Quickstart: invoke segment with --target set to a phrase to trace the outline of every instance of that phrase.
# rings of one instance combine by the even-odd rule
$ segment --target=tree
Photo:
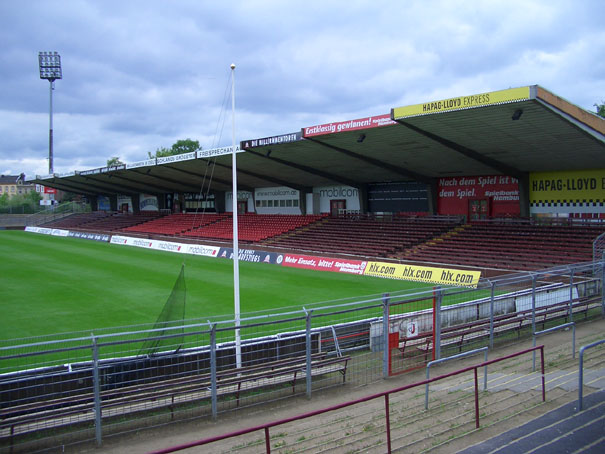
[[[596,111],[597,115],[601,116],[601,117],[605,118],[605,101],[602,101],[602,104],[594,104],[595,108],[596,106]]]
[[[162,147],[157,149],[155,153],[153,155],[151,152],[147,152],[150,159],[161,157],[170,156],[174,154],[171,149],[165,148],[166,147]]]
[[[25,195],[25,199],[34,207],[38,206],[40,201],[42,197],[37,191],[33,190],[31,190]]]
[[[123,165],[123,162],[118,158],[120,157],[113,157],[107,160],[107,167],[113,167],[121,165]]]
[[[181,154],[199,151],[201,148],[199,141],[195,140],[195,141],[188,138],[183,140],[179,140],[172,145],[172,151],[176,154]]]
[[[202,148],[197,140],[188,139],[181,139],[174,143],[170,149],[164,147],[158,148],[154,154],[148,151],[148,155],[150,159],[160,157],[170,156],[175,155],[194,152],[201,150]]]

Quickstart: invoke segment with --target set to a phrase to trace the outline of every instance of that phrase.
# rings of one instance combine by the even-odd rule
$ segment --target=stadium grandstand
[[[305,127],[293,133],[242,141],[237,151],[238,191],[235,203],[231,189],[231,146],[110,167],[34,177],[29,182],[86,196],[93,212],[53,221],[45,226],[96,232],[111,232],[146,237],[178,237],[180,241],[228,242],[232,240],[231,214],[238,209],[240,241],[268,251],[293,250],[418,263],[442,263],[496,270],[529,270],[593,259],[593,241],[604,232],[605,205],[605,120],[536,85],[393,108],[381,115]]]
[[[211,281],[197,281],[210,296],[197,302],[205,316],[185,319],[185,262],[155,323],[108,327],[8,340],[0,344],[0,452],[38,452],[103,444],[104,439],[172,424],[205,419],[216,433],[219,414],[262,404],[274,404],[268,412],[249,412],[250,428],[154,452],[174,452],[234,437],[220,452],[259,452],[264,441],[266,452],[360,452],[420,452],[449,452],[470,433],[487,438],[494,426],[523,424],[542,411],[576,399],[581,409],[583,388],[601,389],[586,398],[588,409],[556,441],[591,425],[572,446],[602,447],[604,348],[591,350],[583,382],[583,350],[603,345],[605,220],[605,120],[536,85],[397,107],[376,116],[309,126],[292,133],[241,141],[237,148],[225,147],[107,167],[32,177],[28,183],[82,195],[91,206],[90,212],[32,219],[27,231],[199,255],[199,267],[212,266]],[[242,316],[209,312],[225,280],[223,258],[234,257],[233,219],[236,212],[242,260],[259,263],[254,285],[286,294],[288,306],[270,307],[271,294],[260,292],[258,305]],[[376,294],[301,303],[295,300],[301,290],[314,290],[320,279],[308,269],[343,272],[327,284],[341,291],[361,275],[407,280],[388,292],[381,280]],[[87,275],[104,286],[117,275],[112,246],[54,238],[81,259],[74,266],[90,261],[103,266]],[[132,272],[163,274],[166,254],[146,254],[144,258],[120,256]],[[317,393],[342,387],[347,401],[291,416]],[[449,362],[448,373],[428,379],[430,365],[480,353],[486,358],[466,368]],[[400,388],[382,381],[385,392],[369,395],[364,386],[426,368],[426,381],[420,374]],[[57,247],[39,247],[40,236],[26,234],[34,252],[23,256],[59,255]],[[117,297],[104,296],[103,311],[112,312],[107,303],[128,306],[121,293],[127,287],[113,282]],[[232,155],[237,154],[238,191],[231,193]],[[266,272],[264,262],[291,267],[282,274]],[[70,289],[79,270],[72,267],[63,286]],[[293,407],[280,403],[292,396],[307,396]],[[151,312],[152,298],[134,295],[144,303],[142,311]],[[259,426],[260,421],[283,412],[286,418]],[[506,355],[488,361],[487,353],[498,347]],[[574,408],[551,418],[570,421]],[[484,369],[483,391],[479,397],[478,369]],[[542,345],[536,345],[536,337],[557,332]],[[130,280],[127,286],[139,292],[146,286]],[[449,378],[474,371],[472,378]],[[343,409],[324,420],[318,415]],[[580,360],[576,362],[576,322]],[[257,431],[254,439],[236,438]]]

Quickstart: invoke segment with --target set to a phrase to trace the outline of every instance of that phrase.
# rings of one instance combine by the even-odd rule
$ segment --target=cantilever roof
[[[306,127],[299,131],[277,136],[242,141],[237,158],[239,190],[251,190],[261,187],[284,186],[306,191],[315,186],[346,185],[360,187],[369,183],[395,181],[419,181],[427,183],[446,176],[503,175],[522,177],[530,172],[559,171],[605,168],[605,120],[576,106],[539,86],[535,85],[396,108],[389,113],[363,118]],[[150,160],[110,169],[106,168],[35,178],[35,182],[67,191],[88,194],[109,194],[199,192],[203,183],[205,191],[210,180],[213,191],[231,191],[231,147],[154,161]]]

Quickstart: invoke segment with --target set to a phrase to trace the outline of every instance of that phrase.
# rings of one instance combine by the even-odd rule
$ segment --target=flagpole
[[[241,351],[240,322],[240,306],[239,283],[239,258],[238,235],[238,208],[237,185],[236,151],[235,130],[235,64],[231,63],[230,67],[232,71],[232,200],[233,222],[233,262],[234,284],[234,300],[235,322],[236,363],[236,367],[241,369]]]

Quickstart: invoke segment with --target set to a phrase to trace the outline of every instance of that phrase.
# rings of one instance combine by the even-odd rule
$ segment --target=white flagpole
[[[230,65],[232,72],[232,200],[233,222],[233,261],[234,283],[234,299],[235,321],[236,362],[236,367],[241,369],[241,351],[240,322],[240,307],[239,284],[239,258],[238,235],[238,208],[237,185],[236,151],[235,128],[235,63]]]

